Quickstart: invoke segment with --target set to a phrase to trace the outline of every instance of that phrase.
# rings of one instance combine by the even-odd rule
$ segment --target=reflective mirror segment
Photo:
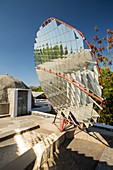
[[[102,89],[98,81],[99,76],[97,63],[92,55],[90,48],[85,49],[84,46],[85,41],[83,35],[79,31],[67,24],[55,18],[49,18],[42,24],[38,31],[36,35],[34,46],[34,55],[36,70],[37,75],[43,90],[48,99],[52,104],[53,106],[59,113],[63,111],[66,115],[71,111],[79,122],[83,123],[86,125],[90,124],[92,118],[95,122],[100,115],[93,109],[94,104],[95,104],[102,109],[100,105],[96,102],[98,100],[102,101]]]

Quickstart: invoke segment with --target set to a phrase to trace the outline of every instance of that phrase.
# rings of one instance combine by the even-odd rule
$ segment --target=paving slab
[[[46,118],[39,116],[34,115],[30,115],[28,116],[24,116],[13,118],[9,117],[0,119],[0,169],[4,167],[21,155],[31,148],[36,144],[41,141],[52,133],[54,133],[53,132],[57,134],[61,133],[58,129],[53,123],[52,125],[53,118]]]
[[[113,132],[109,132],[105,130],[100,130],[96,129],[90,129],[89,133],[76,129],[75,130],[75,137],[72,141],[68,139],[59,149],[57,153],[56,151],[52,159],[46,158],[46,154],[49,153],[49,145],[47,145],[48,151],[44,150],[46,163],[42,165],[42,170],[44,165],[47,164],[45,168],[49,170],[49,169],[54,170],[54,169],[59,170],[65,169],[66,170],[70,169],[73,170],[77,169],[78,170],[93,170],[97,168],[96,170],[101,170],[103,164],[106,169],[105,170],[113,169],[113,159],[112,161],[113,155]],[[28,116],[24,116],[13,118],[9,117],[0,119],[0,139],[2,139],[0,143],[0,169],[7,165],[12,161],[11,167],[13,167],[13,162],[15,165],[15,158],[18,163],[17,157],[23,155],[23,149],[20,147],[25,145],[24,149],[25,153],[27,153],[26,151],[34,147],[39,142],[40,144],[43,143],[45,150],[46,148],[45,144],[49,142],[49,135],[55,134],[57,139],[64,135],[66,136],[64,132],[60,132],[57,126],[52,123],[54,118],[48,117],[43,117],[35,115],[30,115]],[[55,122],[57,122],[59,125],[59,119]],[[4,138],[6,136],[10,135],[8,138]],[[64,138],[61,139],[64,141]]]
[[[9,133],[11,131],[17,131],[17,130],[31,126],[41,125],[40,126],[41,128],[54,131],[54,132],[59,133],[59,131],[57,127],[53,124],[52,123],[54,118],[46,118],[39,116],[34,115],[30,115],[28,116],[24,116],[12,118],[10,117],[0,119],[0,135],[1,135],[8,132]]]

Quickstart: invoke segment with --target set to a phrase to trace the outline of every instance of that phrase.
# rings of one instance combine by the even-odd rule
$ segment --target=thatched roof
[[[7,75],[0,75],[0,103],[4,102],[8,102],[8,94],[7,89],[10,88],[16,88],[29,89],[22,81],[18,80],[15,78],[11,76]]]

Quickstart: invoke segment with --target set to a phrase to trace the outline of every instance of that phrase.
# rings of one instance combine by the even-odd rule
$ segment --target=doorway
[[[27,111],[27,107],[28,95],[28,91],[24,90],[18,90],[18,98],[17,111],[17,115],[19,116],[26,115]]]

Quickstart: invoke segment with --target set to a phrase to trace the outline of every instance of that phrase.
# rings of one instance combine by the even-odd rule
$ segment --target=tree
[[[58,44],[57,46],[56,44],[53,48],[53,54],[54,54],[53,58],[55,59],[59,58],[60,52]]]
[[[105,104],[103,106],[103,111],[99,120],[99,122],[107,124],[113,125],[113,103],[112,105],[113,101],[113,72],[109,70],[111,69],[108,68],[101,68],[102,83],[103,85],[103,91],[105,102]]]
[[[65,50],[64,54],[67,55],[68,54],[68,50],[66,45],[64,49],[65,49]]]
[[[63,52],[63,47],[61,43],[60,48],[60,55],[62,58]]]
[[[34,52],[34,57],[36,61],[36,65],[38,65],[42,63],[41,57],[41,53],[39,49],[36,49]]]
[[[32,91],[39,92],[43,92],[42,87],[40,86],[36,87],[30,86],[30,88]]]
[[[93,44],[90,44],[91,49],[95,56],[98,61],[98,63],[102,68],[107,67],[111,69],[112,71],[113,67],[113,31],[109,29],[107,29],[106,32],[106,36],[105,36],[101,38],[97,35],[97,32],[96,34],[93,38]],[[100,31],[99,30],[99,28],[98,30],[96,26],[96,32]]]
[[[100,67],[100,75],[102,79],[103,92],[103,96],[105,100],[105,102],[103,106],[103,110],[100,117],[99,122],[107,124],[113,125],[113,91],[113,31],[109,29],[106,30],[106,36],[105,36],[100,39],[97,33],[99,31],[98,27],[95,28],[96,34],[93,38],[93,44],[90,44],[90,46],[95,57],[98,62],[98,64]]]

